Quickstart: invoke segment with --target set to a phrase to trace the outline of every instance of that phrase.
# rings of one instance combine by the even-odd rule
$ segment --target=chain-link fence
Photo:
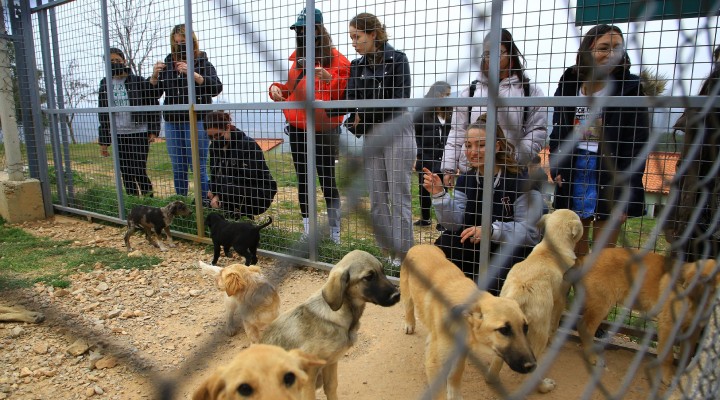
[[[718,2],[701,1],[666,3],[650,1],[538,2],[532,5],[498,1],[476,2],[261,2],[145,0],[10,2],[6,7],[14,50],[10,62],[27,175],[40,179],[46,199],[57,210],[124,224],[131,208],[138,204],[162,206],[175,199],[189,203],[194,213],[174,219],[173,228],[180,237],[209,242],[205,218],[214,211],[229,219],[273,220],[263,232],[261,251],[276,258],[327,269],[351,249],[364,249],[383,260],[388,276],[399,276],[400,262],[413,244],[434,243],[471,279],[497,295],[511,266],[524,259],[543,236],[536,224],[544,213],[569,207],[580,216],[584,233],[574,251],[582,262],[565,279],[576,285],[560,328],[531,378],[513,398],[524,396],[535,388],[589,302],[617,295],[619,301],[596,334],[622,332],[638,343],[636,362],[628,366],[624,387],[645,367],[644,355],[655,352],[656,331],[671,342],[709,321],[716,274],[714,268],[698,273],[705,264],[682,263],[717,258],[718,228],[717,30]],[[623,287],[587,288],[592,268],[603,260],[602,248],[615,246],[640,250],[606,262],[614,267],[599,282],[619,278]],[[653,395],[659,395],[661,371],[650,366]],[[598,386],[603,364],[598,363],[588,387]],[[700,373],[709,381],[717,380],[716,368]],[[648,261],[647,252],[665,256],[660,264]],[[678,354],[682,365],[694,354],[689,349]],[[690,393],[691,384],[680,386],[677,393]],[[657,353],[673,353],[669,345]],[[660,281],[666,271],[671,281]]]

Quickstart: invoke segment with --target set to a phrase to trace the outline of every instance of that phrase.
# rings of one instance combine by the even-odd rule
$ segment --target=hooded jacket
[[[502,129],[509,143],[515,147],[515,155],[519,165],[527,165],[542,149],[548,136],[547,127],[547,107],[528,107],[527,120],[523,121],[525,107],[498,107],[497,122]],[[458,170],[464,172],[468,170],[469,166],[463,149],[466,135],[466,130],[470,123],[476,121],[480,115],[487,112],[486,107],[473,107],[469,116],[468,107],[456,107],[453,113],[451,129],[445,147],[442,163],[442,170]],[[524,97],[525,93],[522,82],[515,75],[511,76],[502,80],[499,85],[499,97]],[[473,98],[488,97],[489,90],[488,78],[481,72],[478,81]],[[530,97],[544,97],[543,91],[534,84],[530,84]],[[460,93],[459,98],[470,96],[470,86]]]
[[[315,75],[315,99],[319,101],[343,100],[350,72],[350,63],[346,57],[340,53],[337,49],[333,48],[331,65],[325,69],[332,75],[331,82],[324,82]],[[276,82],[270,85],[280,87],[284,101],[302,101],[306,99],[307,81],[303,68],[297,65],[296,52],[293,52],[289,59],[292,65],[288,75],[288,82],[284,84]],[[315,122],[321,131],[335,128],[342,123],[344,116],[340,115],[329,117],[324,109],[315,109]],[[305,109],[284,109],[283,112],[287,121],[292,126],[303,130],[307,130],[307,117]]]
[[[125,81],[125,85],[127,92],[130,106],[157,106],[161,92],[151,85],[148,79],[129,73]],[[148,125],[148,135],[152,134],[159,135],[160,131],[160,111],[136,111],[131,113],[131,118],[134,123]],[[99,138],[98,140],[100,145],[111,145],[110,120],[108,113],[99,113]],[[103,108],[108,107],[108,100],[106,80],[104,77],[100,83],[98,98],[98,107]]]
[[[164,105],[188,104],[188,79],[187,75],[178,73],[174,67],[174,62],[170,53],[165,59],[166,68],[161,71],[158,77],[158,87],[161,93],[165,93]],[[212,98],[220,94],[223,89],[222,83],[218,77],[215,67],[209,62],[205,52],[201,52],[195,59],[194,72],[199,74],[205,79],[202,84],[195,84],[196,104],[212,104]],[[185,123],[189,122],[189,115],[187,111],[164,111],[163,116],[166,122],[181,123]],[[197,120],[203,120],[208,111],[197,111]]]
[[[644,190],[642,182],[646,159],[638,160],[638,156],[648,141],[649,129],[649,116],[647,107],[604,107],[602,111],[602,137],[599,144],[598,155],[601,160],[598,173],[599,192],[596,213],[608,215],[614,206],[619,204],[623,191],[630,190],[630,197],[623,205],[628,216],[633,217],[644,215]],[[563,143],[573,140],[574,124],[576,107],[556,107],[553,116],[553,128],[550,138],[550,157],[552,178],[561,175],[566,184],[556,187],[555,208],[571,208],[571,187],[574,181],[575,168],[573,155],[577,147],[573,146],[572,153],[566,156],[563,152]],[[609,89],[608,96],[644,96],[639,77],[626,71],[608,77]],[[577,96],[582,84],[574,67],[569,67],[560,79],[555,96]]]

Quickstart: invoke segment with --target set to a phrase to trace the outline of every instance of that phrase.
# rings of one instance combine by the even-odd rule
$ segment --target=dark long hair
[[[450,84],[444,81],[438,81],[433,83],[424,97],[427,98],[440,98],[444,96],[448,90],[452,90]],[[435,107],[435,110],[428,109],[424,111],[430,111],[439,115],[444,118],[450,117],[452,113],[452,107]]]
[[[316,61],[320,63],[323,67],[329,67],[332,63],[332,51],[334,47],[331,36],[323,24],[316,24],[315,53]],[[296,28],[296,60],[306,57],[305,38],[307,31]],[[303,66],[298,65],[301,69]]]
[[[580,81],[600,80],[605,78],[596,67],[594,58],[592,54],[594,44],[597,39],[608,33],[613,32],[619,35],[623,40],[624,45],[625,39],[621,29],[613,25],[602,24],[596,26],[591,29],[584,35],[580,45],[576,59],[576,69]],[[616,67],[606,73],[615,76],[622,76],[631,68],[631,62],[629,56],[625,48],[620,61]]]
[[[501,32],[501,37],[500,46],[504,45],[508,50],[508,55],[512,61],[509,70],[509,74],[517,77],[519,81],[525,84],[531,80],[525,75],[526,60],[514,41],[513,37],[509,30],[503,28]],[[484,43],[488,43],[489,35],[484,38]]]

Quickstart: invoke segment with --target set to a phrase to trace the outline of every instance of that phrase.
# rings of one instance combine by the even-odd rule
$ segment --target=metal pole
[[[0,40],[0,121],[2,122],[3,136],[8,177],[9,181],[20,181],[24,180],[23,168],[18,128],[15,113],[16,107],[14,103],[10,58],[10,44],[5,37],[7,33],[4,17],[4,6],[0,3],[0,32],[3,36]]]
[[[37,14],[40,37],[41,50],[43,58],[43,65],[45,85],[47,92],[48,99],[47,104],[48,109],[56,109],[56,95],[53,83],[52,53],[49,38],[47,11],[44,9]],[[63,168],[62,157],[60,152],[58,126],[58,116],[54,114],[49,115],[50,124],[52,152],[56,175],[56,183],[59,200],[62,205],[67,205]]]
[[[60,56],[56,15],[55,8],[50,8],[49,12],[50,16],[50,26],[53,54],[53,58],[55,70],[57,97],[57,105],[59,109],[64,109],[64,92]],[[61,139],[64,163],[64,181],[67,185],[67,195],[69,199],[65,200],[74,205],[74,190],[69,141],[68,140],[68,128],[65,123],[61,123],[60,126]],[[69,115],[59,116],[57,117],[69,121]]]
[[[196,104],[194,70],[195,65],[192,20],[192,4],[191,0],[185,0],[185,37],[187,53],[186,61],[188,66],[187,73],[188,97],[190,128],[193,181],[195,189],[194,193],[196,214],[196,224],[198,235],[201,238],[205,236],[204,218],[202,218],[203,213],[202,202],[205,195],[202,190],[200,158],[199,155],[199,137],[197,115],[194,105]]]
[[[107,8],[107,0],[101,0],[101,12],[103,31],[103,35],[105,78],[108,102],[108,110],[111,138],[115,176],[116,194],[118,202],[118,215],[121,220],[125,220],[124,188],[121,179],[118,145],[118,141],[115,118],[115,113],[113,110],[115,104],[112,87],[112,75],[110,63],[110,55],[109,26]]]
[[[317,190],[315,177],[316,165],[316,122],[314,116],[315,86],[315,28],[315,4],[314,0],[307,0],[306,5],[306,35],[305,39],[306,43],[306,61],[305,65],[306,71],[306,99],[304,103],[307,120],[307,133],[306,137],[307,141],[307,173],[305,177],[308,193],[309,238],[308,236],[309,256],[310,261],[316,261],[318,257],[317,203],[315,199]]]

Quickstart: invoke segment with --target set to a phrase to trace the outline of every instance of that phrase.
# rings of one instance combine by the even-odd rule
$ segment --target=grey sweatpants
[[[391,121],[375,126],[369,134],[365,135],[363,150],[366,179],[369,191],[372,223],[377,243],[395,257],[403,257],[413,245],[411,178],[417,154],[415,134],[409,113]]]

